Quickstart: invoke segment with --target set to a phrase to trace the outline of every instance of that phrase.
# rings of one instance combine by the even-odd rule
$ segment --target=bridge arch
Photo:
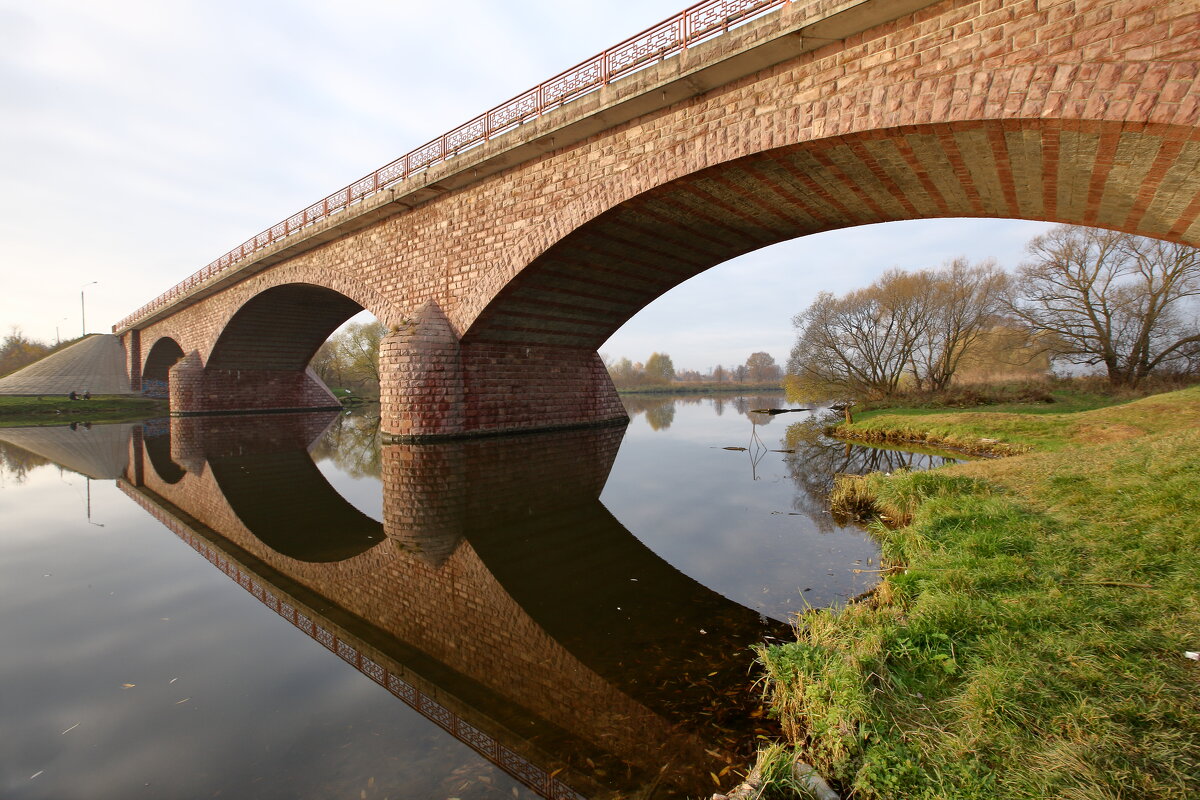
[[[1200,131],[1190,127],[1040,119],[998,119],[892,127],[770,148],[676,177],[617,202],[568,231],[522,266],[492,295],[462,336],[463,347],[528,345],[595,350],[636,313],[665,292],[712,267],[759,248],[824,231],[890,221],[957,217],[1026,219],[1103,227],[1200,246],[1200,222],[1179,212],[1200,198],[1200,180],[1193,168],[1200,160]]]
[[[174,339],[168,336],[163,336],[154,342],[149,350],[141,372],[142,376],[142,390],[147,396],[165,398],[169,396],[169,381],[170,369],[184,357],[184,352],[180,344]]]
[[[308,283],[291,283],[270,288],[254,296],[237,309],[225,326],[210,352],[206,367],[211,370],[244,370],[303,371],[321,345],[340,325],[363,309],[359,303],[335,290]]]
[[[630,177],[597,182],[592,192],[547,214],[539,242],[524,247],[529,257],[496,266],[471,301],[442,319],[435,309],[418,321],[422,335],[410,333],[392,349],[406,355],[388,365],[400,385],[431,387],[439,405],[416,408],[395,391],[399,413],[383,421],[385,430],[404,435],[495,429],[533,429],[619,418],[625,414],[595,351],[621,325],[669,289],[729,259],[769,245],[823,231],[889,221],[957,217],[1023,219],[1104,227],[1200,246],[1200,128],[1194,125],[1132,123],[1118,119],[1071,120],[1069,113],[1006,119],[993,108],[993,117],[873,127],[810,140],[762,135],[731,149],[751,152],[713,164],[711,157],[673,159],[664,170],[648,159],[629,165]],[[879,118],[906,119],[904,107],[891,103]],[[973,102],[946,114],[951,117],[975,107]]]
[[[172,409],[183,409],[203,405],[205,412],[340,408],[337,400],[308,366],[320,346],[340,325],[365,308],[361,303],[339,291],[313,282],[279,282],[253,294],[235,309],[221,329],[205,361],[196,352],[188,356],[174,369],[175,380],[171,388]]]

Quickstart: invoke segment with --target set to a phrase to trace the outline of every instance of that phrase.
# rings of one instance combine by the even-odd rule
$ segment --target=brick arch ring
[[[583,222],[523,263],[509,264],[505,276],[489,276],[495,289],[473,319],[454,322],[431,305],[387,353],[399,413],[385,422],[385,430],[400,436],[444,435],[491,429],[536,429],[623,418],[624,412],[594,351],[633,315],[671,288],[722,262],[764,246],[828,230],[889,221],[954,217],[1024,218],[1104,227],[1200,245],[1200,130],[1187,126],[1038,118],[909,125],[773,148],[704,168],[623,199]],[[405,396],[435,400],[422,406],[404,403]]]

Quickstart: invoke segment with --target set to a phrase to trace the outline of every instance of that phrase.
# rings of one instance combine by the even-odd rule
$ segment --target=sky
[[[604,3],[564,3],[559,0],[459,0],[452,5],[391,0],[289,0],[38,0],[34,3],[0,0],[0,336],[17,327],[30,338],[51,342],[82,332],[107,332],[113,323],[249,237],[424,142],[683,8],[686,0],[610,0]],[[1049,226],[1028,221],[928,220],[861,227],[793,240],[729,261],[672,290],[633,318],[600,351],[642,362],[654,351],[670,353],[677,369],[740,364],[754,351],[766,351],[783,363],[795,337],[790,321],[822,290],[840,293],[865,285],[887,269],[935,267],[956,256],[1017,266],[1026,242]]]

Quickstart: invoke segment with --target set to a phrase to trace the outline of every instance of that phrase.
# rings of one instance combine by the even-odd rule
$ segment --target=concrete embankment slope
[[[80,392],[89,391],[94,395],[135,395],[139,393],[130,390],[123,349],[117,337],[110,334],[95,334],[7,376],[0,379],[0,395],[66,395],[72,391]]]

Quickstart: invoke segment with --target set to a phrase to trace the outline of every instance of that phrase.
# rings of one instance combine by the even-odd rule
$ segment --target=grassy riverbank
[[[884,412],[840,430],[855,438],[921,440],[978,450],[1026,450],[1025,454],[920,473],[869,476],[860,487],[892,529],[876,523],[888,569],[874,601],[807,615],[799,622],[799,642],[762,650],[775,710],[801,756],[861,798],[1200,797],[1200,665],[1183,654],[1200,649],[1200,391],[1194,388],[1101,409],[1068,414],[953,413],[916,416]]]
[[[58,425],[76,421],[99,422],[113,422],[128,421],[167,414],[167,402],[144,397],[119,395],[94,396],[89,400],[72,401],[64,397],[0,396],[0,427],[48,425]]]

